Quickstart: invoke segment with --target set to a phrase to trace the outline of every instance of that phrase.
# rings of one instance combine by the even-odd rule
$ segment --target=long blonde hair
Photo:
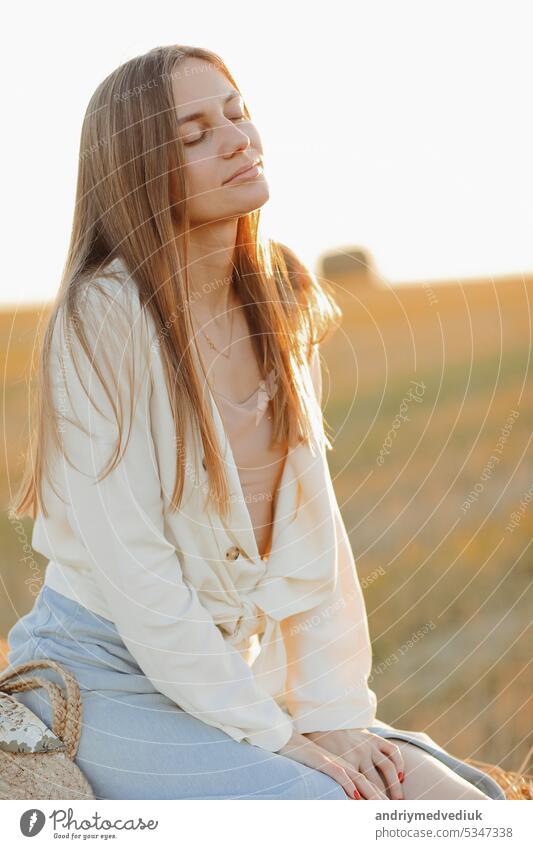
[[[228,511],[229,492],[223,463],[217,450],[215,427],[192,357],[188,260],[189,221],[183,165],[183,149],[178,130],[172,82],[181,61],[194,56],[218,67],[238,91],[237,85],[220,56],[208,50],[189,46],[171,45],[153,49],[122,64],[100,83],[90,100],[82,125],[75,208],[70,244],[60,284],[41,341],[34,401],[36,410],[23,479],[12,508],[16,516],[47,514],[43,496],[43,482],[51,456],[47,439],[52,433],[55,447],[62,451],[49,381],[51,340],[58,314],[72,327],[88,356],[90,350],[78,307],[82,282],[105,275],[105,264],[119,256],[138,286],[140,302],[150,314],[160,334],[162,354],[174,421],[176,445],[182,444],[186,420],[195,420],[199,427],[210,484],[210,495],[224,514]],[[322,341],[342,314],[329,283],[319,282],[287,247],[260,234],[260,210],[239,217],[232,283],[245,312],[257,358],[263,377],[274,367],[279,381],[272,403],[273,440],[291,443],[310,436],[309,409],[303,399],[298,375],[314,344]],[[184,487],[184,457],[178,453],[172,507],[178,510]],[[107,475],[120,460],[123,425],[120,411],[116,411],[117,449]],[[169,327],[166,316],[179,316]]]

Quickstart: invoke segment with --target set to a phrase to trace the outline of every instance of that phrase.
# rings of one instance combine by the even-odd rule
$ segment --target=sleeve
[[[287,656],[286,704],[293,721],[294,730],[299,733],[369,727],[375,719],[377,703],[376,694],[368,687],[368,678],[371,672],[372,652],[365,604],[347,531],[332,486],[331,496],[335,519],[338,577],[335,589],[330,598],[314,608],[292,616],[282,621],[282,629]],[[321,404],[320,364],[318,348],[315,348],[311,368],[317,396]]]
[[[112,613],[114,623],[126,647],[154,686],[188,713],[221,730],[238,742],[244,741],[272,752],[284,746],[293,733],[291,718],[255,681],[251,668],[238,651],[226,641],[193,587],[184,580],[176,547],[165,537],[161,488],[150,424],[150,397],[152,386],[146,317],[134,316],[130,308],[124,309],[124,294],[103,306],[103,299],[92,292],[83,309],[84,329],[91,340],[90,355],[81,353],[72,333],[66,337],[56,321],[52,339],[53,387],[54,403],[59,413],[61,438],[68,460],[61,459],[69,522],[85,548],[100,589]],[[112,409],[120,408],[126,417],[120,440],[121,459],[110,473],[101,477],[119,436]],[[97,368],[113,388],[108,396],[95,373]],[[132,379],[136,402],[132,406]]]

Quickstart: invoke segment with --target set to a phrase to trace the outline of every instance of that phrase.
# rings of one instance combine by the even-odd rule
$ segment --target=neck
[[[229,302],[233,269],[237,223],[235,219],[212,223],[191,229],[189,257],[189,265],[190,305],[195,315],[206,318],[219,316],[224,322]]]

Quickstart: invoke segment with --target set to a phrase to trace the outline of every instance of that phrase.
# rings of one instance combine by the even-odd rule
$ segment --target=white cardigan
[[[234,738],[276,752],[288,741],[292,733],[370,726],[375,718],[376,697],[367,682],[371,667],[371,650],[365,606],[350,544],[332,485],[319,402],[315,396],[314,447],[302,443],[288,451],[275,510],[271,554],[262,560],[227,436],[210,388],[204,383],[215,419],[220,452],[225,462],[231,493],[231,516],[226,522],[205,503],[207,476],[199,433],[188,424],[184,443],[185,483],[183,502],[177,513],[170,510],[178,450],[157,330],[146,309],[142,311],[137,288],[119,258],[111,262],[120,279],[97,278],[85,287],[85,305],[80,314],[93,349],[92,361],[83,354],[73,330],[66,337],[58,320],[52,342],[53,401],[62,418],[60,431],[70,464],[58,455],[51,464],[60,499],[46,482],[45,497],[50,516],[37,515],[32,536],[33,547],[49,559],[44,583],[114,623],[129,652],[155,687],[183,709]],[[130,419],[128,369],[134,366],[138,394],[128,446],[117,468],[97,484],[117,437],[113,409],[95,373],[94,363],[116,384],[112,400],[123,404],[124,445]],[[75,344],[81,361],[80,375],[92,398],[86,395],[69,354]],[[89,435],[72,422],[78,417]],[[103,288],[113,297],[104,299]]]

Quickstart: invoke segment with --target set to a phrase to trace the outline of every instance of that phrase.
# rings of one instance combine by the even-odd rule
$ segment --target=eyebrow
[[[205,113],[201,111],[197,111],[186,116],[184,116],[178,119],[178,126],[188,121],[192,121],[202,117],[204,117]],[[241,98],[242,96],[238,91],[233,90],[223,99],[223,104],[225,104],[234,98],[237,97]]]

